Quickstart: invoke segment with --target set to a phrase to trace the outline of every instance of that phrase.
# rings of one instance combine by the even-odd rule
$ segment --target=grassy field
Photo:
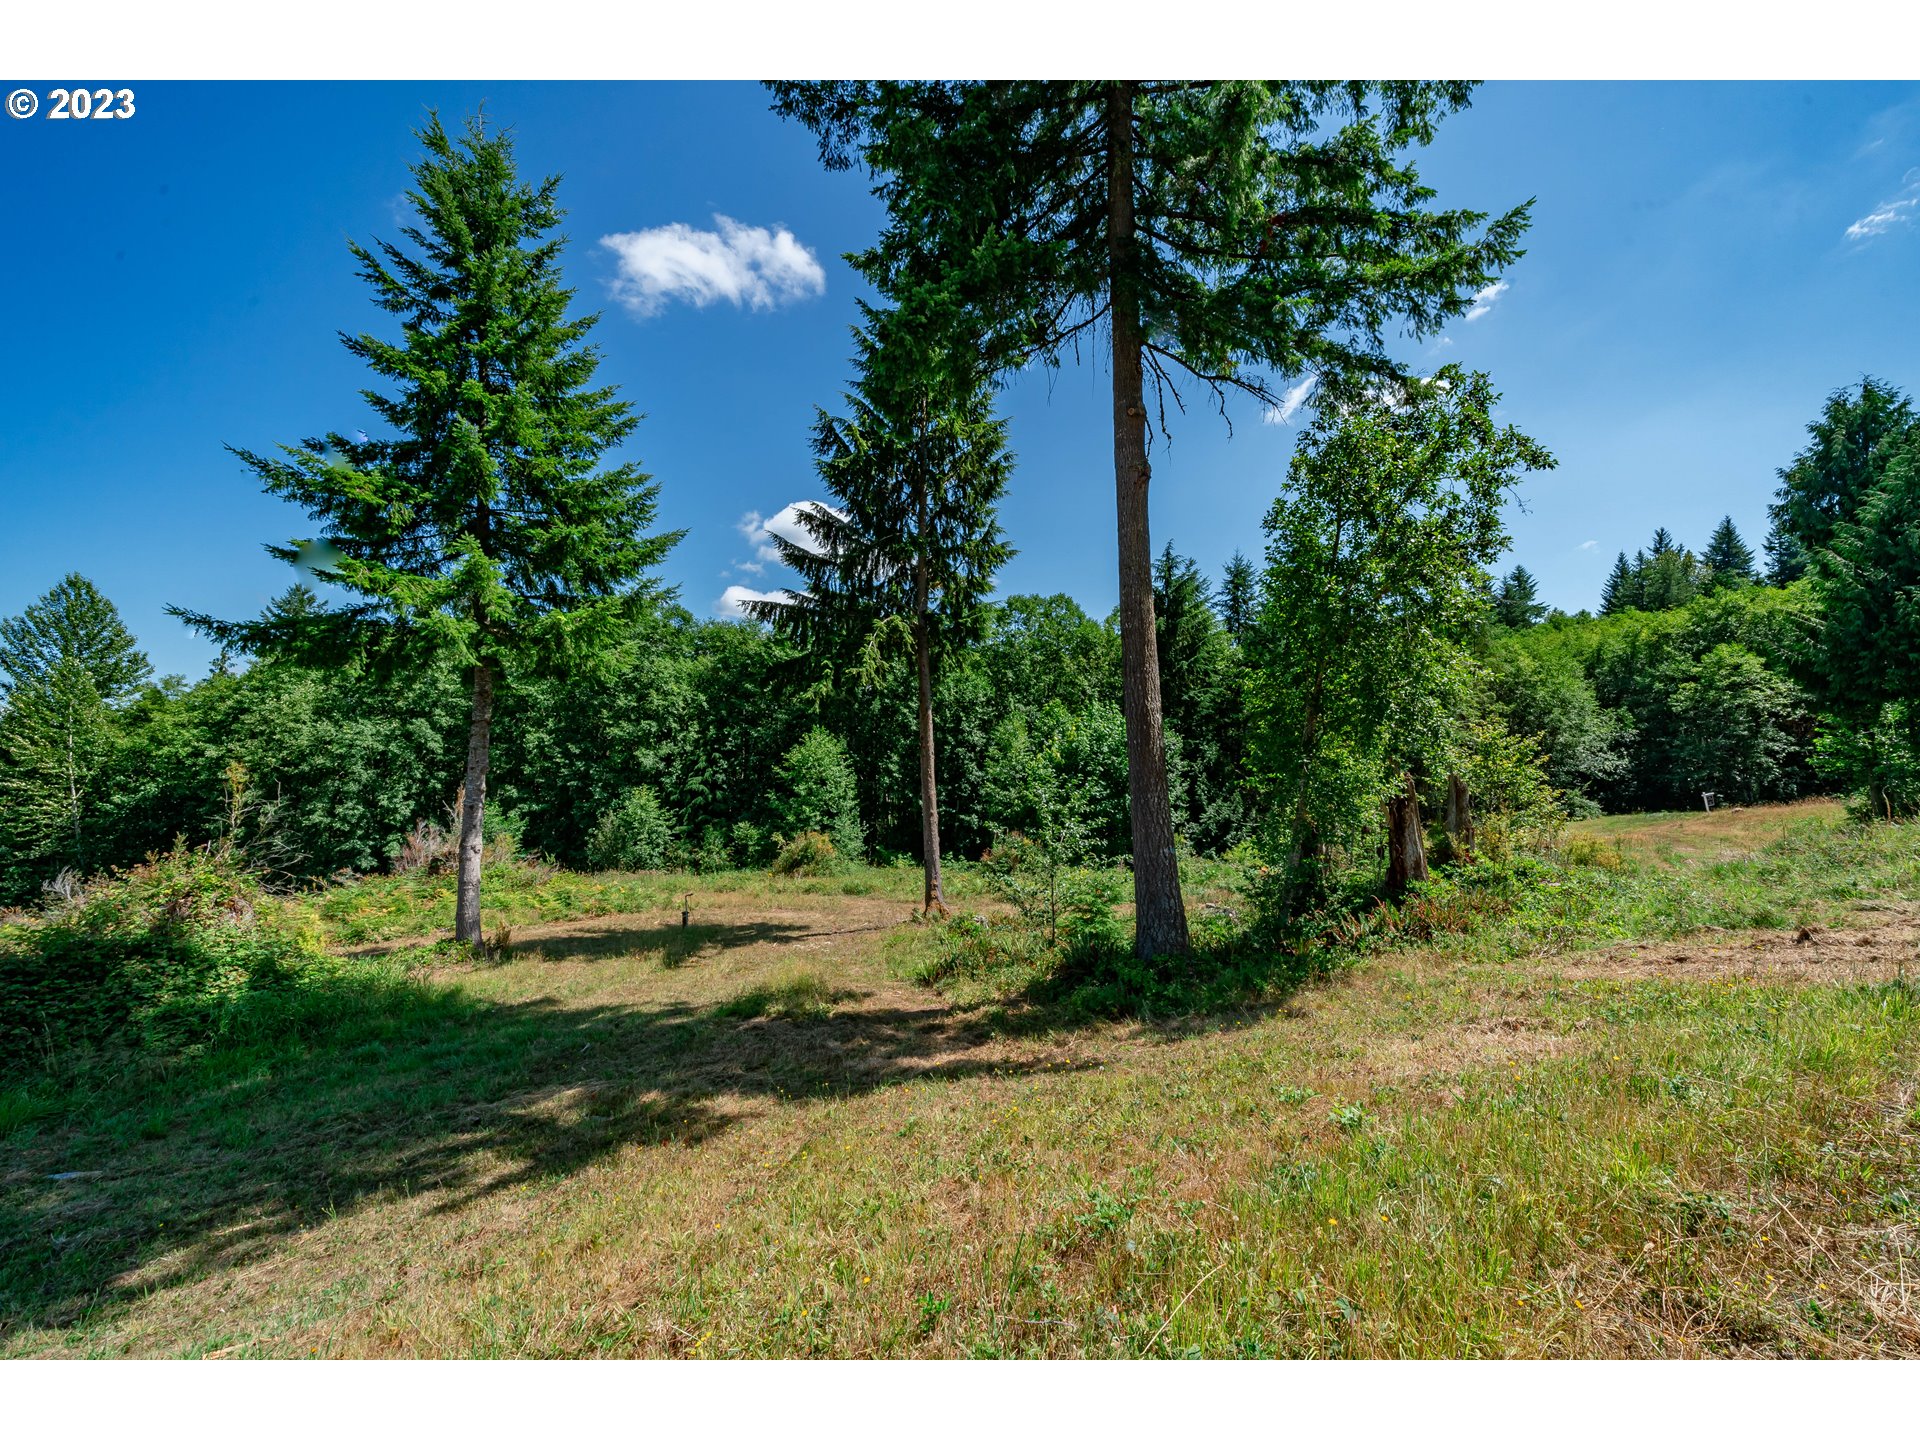
[[[1844,827],[1834,806],[1587,821],[1543,880],[1471,931],[1416,945],[1377,934],[1330,976],[1229,1011],[1153,1021],[1087,1020],[1016,995],[962,1002],[916,981],[936,937],[911,919],[916,872],[872,871],[831,879],[539,876],[496,892],[515,933],[503,964],[455,965],[389,942],[445,922],[433,882],[380,881],[307,899],[337,946],[412,981],[319,1039],[231,1050],[134,1073],[56,1072],[0,1095],[0,1355],[1383,1356],[1920,1355],[1920,988],[1907,984],[1920,934],[1920,832]]]

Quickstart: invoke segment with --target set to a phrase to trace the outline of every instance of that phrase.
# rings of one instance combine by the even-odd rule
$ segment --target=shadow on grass
[[[581,922],[556,935],[517,940],[510,946],[514,956],[553,961],[591,961],[658,952],[666,965],[677,965],[699,956],[758,945],[784,943],[809,938],[817,932],[802,924],[780,922],[694,923],[684,927],[676,921],[651,925],[636,924],[629,918],[608,919],[604,922]]]
[[[16,1126],[0,1143],[0,1345],[25,1326],[65,1328],[100,1320],[125,1301],[261,1255],[304,1228],[398,1195],[430,1192],[437,1210],[456,1210],[492,1193],[566,1175],[629,1146],[699,1146],[758,1110],[903,1083],[1036,1068],[985,1050],[993,1031],[944,1007],[789,1010],[738,1006],[565,1007],[546,1000],[494,1003],[451,986],[420,984],[376,994],[341,979],[306,1012],[328,1017],[298,1035],[163,1066],[89,1070],[0,1092],[0,1123]]]

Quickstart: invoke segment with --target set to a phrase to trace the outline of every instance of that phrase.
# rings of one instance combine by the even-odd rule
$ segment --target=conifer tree
[[[857,332],[858,372],[844,418],[819,411],[814,436],[817,470],[835,503],[802,507],[798,517],[810,543],[772,537],[780,558],[802,576],[804,590],[750,605],[748,610],[820,650],[867,669],[892,637],[904,638],[916,671],[925,910],[944,913],[933,700],[937,667],[983,633],[983,604],[998,570],[1014,552],[1002,539],[995,511],[1013,468],[1004,421],[994,414],[991,388],[975,348],[899,312],[863,306],[865,329]]]
[[[0,843],[21,861],[45,870],[65,864],[84,871],[93,863],[85,827],[95,772],[110,742],[113,712],[129,702],[153,673],[111,602],[82,575],[70,574],[18,615],[0,621],[0,807],[7,817]]]
[[[1777,587],[1787,586],[1805,574],[1807,567],[1806,551],[1789,526],[1785,515],[1778,506],[1770,507],[1770,530],[1762,545],[1768,557],[1766,579],[1768,584]]]
[[[1615,565],[1604,583],[1601,595],[1600,614],[1611,615],[1632,607],[1635,588],[1635,574],[1623,550],[1617,556]]]
[[[573,292],[561,283],[557,176],[529,186],[516,173],[510,136],[473,117],[457,139],[434,116],[417,135],[427,153],[411,168],[417,188],[406,197],[418,220],[400,231],[411,250],[390,242],[349,246],[381,309],[401,322],[398,340],[347,334],[342,343],[389,388],[364,391],[383,433],[327,436],[280,448],[284,459],[235,449],[270,492],[298,503],[325,527],[319,541],[267,547],[283,559],[323,554],[315,572],[354,593],[355,602],[337,609],[233,623],[175,611],[223,643],[310,660],[355,651],[388,666],[422,666],[435,656],[463,665],[471,701],[459,836],[456,938],[479,944],[481,843],[496,689],[505,675],[519,671],[585,675],[605,666],[656,589],[647,575],[681,536],[649,534],[659,488],[631,462],[601,468],[603,456],[629,438],[639,419],[611,388],[593,385],[600,354],[584,340],[599,316],[567,317]]]
[[[1148,501],[1150,426],[1165,428],[1167,397],[1183,374],[1223,403],[1231,391],[1272,406],[1287,377],[1401,379],[1405,373],[1383,345],[1390,326],[1425,335],[1469,308],[1476,294],[1520,254],[1526,206],[1491,220],[1481,212],[1437,210],[1405,152],[1432,139],[1441,118],[1467,105],[1472,86],[1459,82],[782,82],[775,108],[814,129],[829,167],[864,163],[889,211],[882,240],[857,262],[865,276],[902,300],[978,314],[994,364],[1054,363],[1102,330],[1108,338],[1137,953],[1148,957],[1187,949],[1161,714]],[[1150,379],[1160,402],[1150,414],[1145,387]]]
[[[1494,617],[1502,624],[1515,629],[1528,627],[1538,622],[1546,613],[1546,606],[1537,600],[1537,582],[1523,566],[1517,566],[1499,582],[1494,601]]]
[[[1856,394],[1843,388],[1829,396],[1818,419],[1806,426],[1811,443],[1779,474],[1781,485],[1770,511],[1804,554],[1828,545],[1836,526],[1852,520],[1920,423],[1907,396],[1873,377],[1864,377]]]
[[[1706,584],[1708,589],[1716,591],[1753,583],[1757,580],[1754,554],[1741,537],[1730,516],[1725,516],[1715,529],[1701,558],[1708,569]]]
[[[1257,603],[1257,577],[1252,563],[1237,550],[1226,565],[1218,595],[1218,606],[1222,626],[1237,641],[1252,623]]]
[[[1809,656],[1822,700],[1841,731],[1863,739],[1877,730],[1883,740],[1897,735],[1904,754],[1904,785],[1888,787],[1885,774],[1866,774],[1873,813],[1912,812],[1917,802],[1912,789],[1915,762],[1920,760],[1920,607],[1914,598],[1920,595],[1920,427],[1910,432],[1884,460],[1883,473],[1846,518],[1834,522],[1824,544],[1809,550],[1810,582],[1820,607],[1821,642]]]
[[[1657,560],[1662,556],[1677,551],[1677,544],[1666,527],[1662,526],[1656,529],[1647,552],[1651,560]]]

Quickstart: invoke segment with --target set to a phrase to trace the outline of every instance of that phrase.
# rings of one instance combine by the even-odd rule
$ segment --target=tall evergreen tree
[[[1670,544],[1667,548],[1654,550],[1639,577],[1640,608],[1650,611],[1674,609],[1687,604],[1700,592],[1705,576],[1704,568],[1691,551]]]
[[[1740,535],[1730,516],[1725,516],[1715,529],[1701,558],[1708,570],[1706,585],[1708,589],[1716,591],[1753,583],[1758,579],[1753,552]]]
[[[1920,422],[1907,396],[1873,377],[1864,377],[1856,393],[1843,389],[1829,396],[1818,419],[1806,426],[1811,443],[1779,474],[1781,485],[1771,512],[1805,553],[1827,546],[1837,525],[1851,521]]]
[[[110,601],[82,575],[70,574],[18,615],[0,621],[0,812],[0,845],[31,872],[69,865],[84,871],[94,863],[87,824],[94,773],[106,756],[113,727],[113,713],[131,701],[153,672]]]
[[[1655,560],[1678,549],[1677,543],[1665,526],[1657,528],[1652,538],[1648,551],[1649,558]]]
[[[1251,625],[1257,604],[1257,575],[1251,562],[1237,550],[1226,565],[1217,597],[1218,610],[1223,628],[1237,641]]]
[[[991,387],[973,346],[916,326],[914,316],[862,306],[867,326],[857,333],[858,372],[844,418],[819,411],[814,440],[818,471],[835,504],[803,507],[798,516],[810,544],[773,537],[780,557],[803,577],[804,591],[748,608],[820,650],[877,655],[891,633],[908,641],[917,679],[918,743],[925,909],[944,913],[933,701],[937,666],[984,633],[983,602],[998,570],[1014,552],[1002,539],[995,512],[1013,468],[1004,421],[994,414]]]
[[[1601,594],[1600,613],[1604,615],[1615,614],[1634,606],[1635,586],[1635,573],[1624,552],[1620,551],[1615,564],[1603,586]]]
[[[1914,430],[1884,462],[1884,473],[1846,518],[1835,521],[1824,545],[1810,548],[1811,583],[1820,608],[1821,640],[1811,656],[1822,700],[1845,729],[1861,736],[1877,730],[1896,733],[1904,746],[1909,793],[1893,797],[1903,811],[1913,808],[1912,768],[1920,759],[1920,526],[1920,430]],[[1883,777],[1868,775],[1876,815],[1889,808]]]
[[[1537,623],[1545,615],[1547,606],[1537,601],[1537,582],[1523,566],[1517,566],[1499,581],[1494,600],[1494,617],[1502,624],[1515,629],[1525,628]]]
[[[1806,550],[1789,526],[1786,515],[1778,506],[1770,507],[1770,530],[1762,545],[1768,557],[1766,579],[1768,584],[1777,587],[1788,585],[1805,574],[1807,567]]]
[[[985,320],[989,352],[1000,365],[1059,360],[1102,326],[1110,337],[1112,422],[1137,951],[1147,957],[1187,949],[1160,709],[1148,499],[1149,376],[1161,400],[1183,372],[1220,398],[1235,390],[1271,406],[1286,376],[1402,376],[1382,337],[1394,322],[1423,335],[1460,313],[1520,252],[1525,206],[1490,221],[1478,211],[1438,211],[1404,152],[1430,141],[1441,118],[1469,103],[1467,83],[1096,82],[777,84],[775,108],[814,129],[829,167],[865,162],[889,211],[889,228],[858,264],[871,281],[914,303],[972,309]]]
[[[1212,609],[1211,587],[1192,560],[1179,555],[1168,541],[1154,567],[1154,594],[1156,614],[1156,647],[1160,662],[1162,712],[1177,729],[1189,729],[1191,707],[1200,677],[1201,658],[1219,625]]]
[[[603,455],[629,438],[639,419],[611,388],[593,386],[600,354],[584,340],[598,316],[566,317],[574,293],[560,283],[557,176],[528,186],[516,174],[510,135],[473,118],[456,140],[435,117],[417,134],[427,153],[411,168],[417,187],[407,198],[418,220],[401,231],[411,250],[390,242],[350,247],[380,309],[401,319],[397,342],[363,334],[342,337],[346,348],[391,388],[363,392],[389,436],[331,435],[281,449],[285,459],[235,450],[271,493],[296,501],[325,526],[318,572],[361,597],[343,609],[245,623],[184,616],[217,640],[308,658],[355,650],[399,666],[447,655],[464,667],[471,701],[459,840],[456,937],[471,944],[480,941],[480,856],[496,686],[511,671],[590,672],[605,665],[656,588],[647,577],[680,534],[649,535],[659,488],[631,462],[600,469]],[[269,551],[292,561],[304,548],[292,543]]]

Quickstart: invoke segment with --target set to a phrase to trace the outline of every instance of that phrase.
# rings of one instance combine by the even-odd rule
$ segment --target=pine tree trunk
[[[1109,92],[1109,293],[1112,334],[1112,391],[1119,562],[1119,587],[1136,922],[1135,952],[1143,957],[1184,953],[1190,945],[1178,870],[1166,771],[1152,581],[1142,347],[1139,298],[1131,281],[1135,232],[1133,185],[1132,84],[1117,81]]]
[[[936,768],[936,755],[932,703],[932,668],[924,607],[916,628],[916,643],[918,678],[919,760],[922,822],[924,882],[923,910],[929,916],[946,914],[942,884]]]
[[[1403,776],[1405,784],[1404,793],[1386,801],[1388,865],[1386,892],[1396,898],[1405,893],[1411,883],[1428,879],[1429,873],[1425,855],[1418,795],[1413,776],[1408,773]]]
[[[1448,775],[1448,793],[1444,816],[1445,827],[1449,841],[1449,858],[1457,863],[1471,861],[1474,839],[1474,829],[1470,806],[1470,797],[1464,780],[1455,772]]]
[[[490,726],[493,701],[493,679],[490,668],[484,661],[473,668],[473,694],[468,755],[463,791],[458,856],[455,940],[478,947],[482,942],[480,891],[485,793],[490,746]]]

